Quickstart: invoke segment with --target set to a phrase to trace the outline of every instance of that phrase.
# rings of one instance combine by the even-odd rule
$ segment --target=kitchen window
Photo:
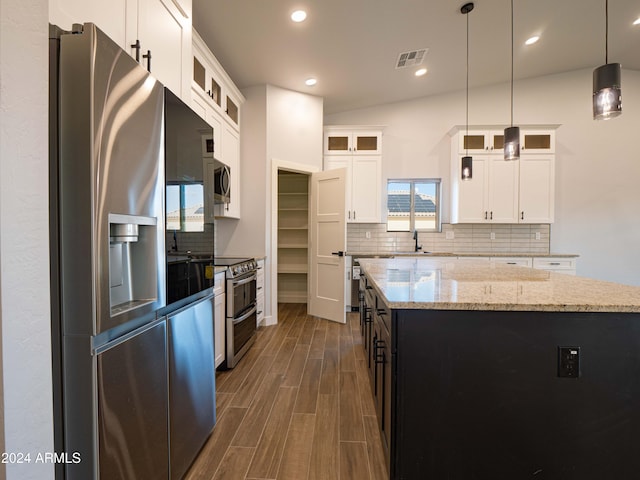
[[[203,185],[198,183],[188,184],[169,184],[166,188],[166,230],[186,232],[200,232],[204,231],[204,194]]]
[[[441,231],[440,216],[440,179],[390,179],[387,183],[387,231]]]

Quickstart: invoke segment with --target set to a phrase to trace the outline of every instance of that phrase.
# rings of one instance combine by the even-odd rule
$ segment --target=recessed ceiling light
[[[422,76],[426,74],[427,73],[427,69],[425,68],[421,68],[417,70],[416,69],[415,76]]]
[[[640,18],[636,19],[633,23],[633,25],[640,25]]]
[[[531,45],[537,43],[541,36],[535,35],[526,40],[525,43],[527,45]]]
[[[291,20],[298,23],[303,21],[307,18],[307,13],[303,10],[295,10],[291,15]]]
[[[305,82],[306,85],[309,86],[313,86],[317,84],[317,79],[315,78],[308,78]]]

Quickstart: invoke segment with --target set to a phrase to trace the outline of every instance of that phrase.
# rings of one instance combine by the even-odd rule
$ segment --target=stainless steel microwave
[[[214,158],[214,204],[226,204],[230,203],[230,167],[219,161]]]

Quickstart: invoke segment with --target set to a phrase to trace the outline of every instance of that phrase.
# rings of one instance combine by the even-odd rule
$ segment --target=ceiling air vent
[[[424,48],[422,49],[416,50],[400,53],[397,60],[396,65],[396,69],[419,65],[423,62],[425,56],[428,51],[428,48]]]

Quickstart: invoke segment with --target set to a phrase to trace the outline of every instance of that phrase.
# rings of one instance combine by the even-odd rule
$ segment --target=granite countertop
[[[507,311],[592,312],[640,312],[640,288],[525,267],[467,260],[424,258],[369,259],[361,260],[361,267],[375,288],[382,296],[389,308],[398,309],[483,310]]]
[[[362,252],[348,251],[344,254],[358,258],[359,257],[446,257],[511,257],[515,258],[520,257],[526,258],[535,257],[546,258],[544,257],[563,258],[575,258],[579,256],[578,254],[560,253],[532,253],[520,252],[516,253],[512,252],[466,252],[462,253],[450,252],[428,252],[424,253],[408,252]]]

